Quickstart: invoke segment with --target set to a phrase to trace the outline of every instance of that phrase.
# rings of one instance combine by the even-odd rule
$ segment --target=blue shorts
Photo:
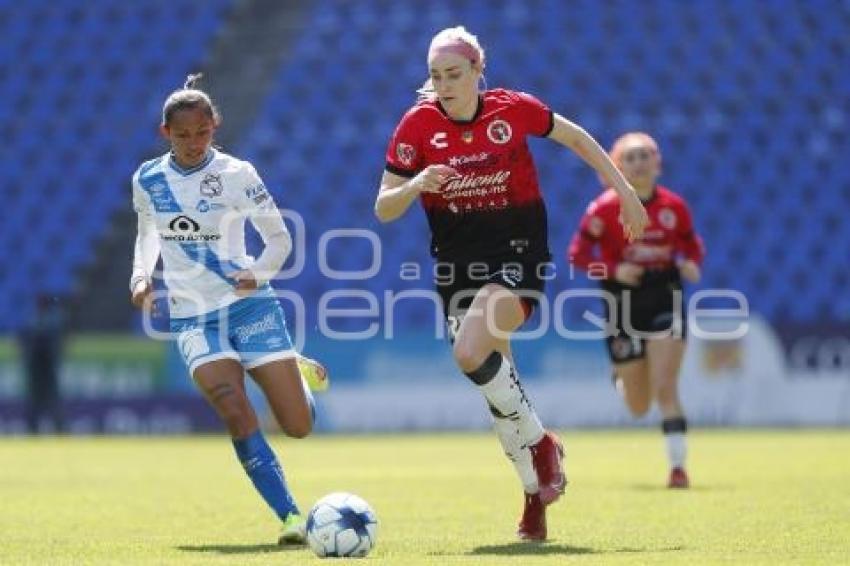
[[[201,364],[222,359],[232,359],[241,363],[245,369],[249,370],[273,361],[295,357],[296,353],[293,347],[286,327],[284,314],[278,300],[270,293],[262,291],[254,295],[239,300],[224,308],[194,317],[171,319],[171,331],[176,337],[178,347],[191,375]]]

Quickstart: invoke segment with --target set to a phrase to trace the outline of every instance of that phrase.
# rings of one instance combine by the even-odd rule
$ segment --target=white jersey
[[[163,275],[168,291],[171,316],[177,318],[195,316],[227,306],[240,298],[235,293],[235,282],[229,275],[243,269],[252,269],[261,288],[267,288],[267,282],[280,268],[291,247],[291,240],[271,195],[251,164],[215,150],[210,150],[203,162],[192,169],[182,169],[168,154],[142,164],[133,176],[133,203],[139,219],[139,233],[136,244],[131,290],[141,278],[150,278],[160,250],[163,258]],[[257,262],[245,253],[245,219],[251,220],[266,244],[266,249]]]

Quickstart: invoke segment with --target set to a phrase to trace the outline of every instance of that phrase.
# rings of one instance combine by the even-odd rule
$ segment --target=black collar
[[[460,125],[471,124],[475,122],[480,116],[483,111],[484,102],[483,100],[483,96],[479,94],[476,110],[474,114],[471,119],[467,120],[459,120],[451,118],[443,107],[439,100],[435,101],[440,112],[448,119],[452,122]]]
[[[645,199],[640,199],[643,205],[645,205],[645,206],[649,204],[656,199],[658,192],[658,187],[659,186],[655,185],[650,195]]]

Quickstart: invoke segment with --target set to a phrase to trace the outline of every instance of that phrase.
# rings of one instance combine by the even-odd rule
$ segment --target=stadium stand
[[[333,282],[321,277],[315,260],[294,283],[313,305],[327,289],[357,287],[378,293],[422,286],[399,279],[399,263],[410,260],[429,266],[424,215],[415,210],[407,222],[380,227],[370,214],[388,137],[426,75],[425,54],[432,33],[462,22],[479,35],[488,53],[487,78],[490,85],[531,91],[566,116],[583,125],[607,146],[623,130],[644,129],[657,137],[665,154],[663,182],[687,196],[709,251],[702,286],[738,289],[748,297],[751,307],[774,321],[850,320],[848,249],[850,224],[840,221],[850,202],[850,170],[840,164],[848,151],[850,36],[850,11],[845,4],[823,1],[727,2],[659,0],[635,7],[627,2],[535,0],[394,2],[390,0],[341,4],[328,0],[316,3],[290,62],[282,68],[265,108],[238,150],[256,163],[284,204],[306,217],[308,252],[315,251],[318,237],[328,229],[343,227],[375,229],[383,237],[383,263],[379,278],[367,281]],[[551,220],[552,248],[561,273],[549,292],[584,284],[567,278],[564,251],[581,211],[599,188],[595,174],[549,141],[533,142]],[[369,265],[369,245],[357,245],[333,256],[338,268],[363,268]],[[405,309],[399,324],[415,325],[429,319],[426,303]]]
[[[753,308],[774,321],[850,320],[848,248],[850,225],[841,218],[850,205],[850,169],[845,166],[850,120],[850,9],[844,1],[729,2],[658,0],[635,7],[627,1],[560,0],[437,0],[344,2],[317,0],[304,9],[303,31],[296,39],[255,122],[246,130],[232,152],[254,161],[283,206],[297,210],[306,220],[308,260],[303,274],[282,285],[300,290],[310,308],[326,290],[355,287],[379,293],[422,286],[398,278],[402,261],[429,265],[425,217],[415,210],[405,222],[382,226],[373,218],[372,207],[388,137],[425,77],[425,54],[430,36],[442,27],[464,23],[479,36],[488,52],[488,84],[530,91],[608,144],[623,130],[645,129],[657,137],[665,154],[663,182],[687,196],[709,252],[702,287],[730,287],[744,292]],[[142,3],[53,1],[23,3],[0,0],[0,116],[5,146],[0,155],[6,204],[0,216],[0,331],[14,330],[27,316],[27,307],[39,292],[74,293],[74,274],[93,261],[93,251],[116,211],[128,206],[127,177],[156,144],[155,128],[162,99],[201,60],[232,1],[157,0]],[[569,280],[563,254],[580,213],[599,188],[595,175],[576,159],[546,140],[533,142],[551,220],[552,248],[561,273],[549,292],[586,284]],[[335,227],[377,230],[383,245],[379,277],[362,281],[331,281],[321,276],[316,256],[320,235]],[[336,269],[361,269],[370,265],[371,245],[362,239],[331,243],[328,262]],[[414,327],[431,317],[425,304],[400,308],[398,325]]]
[[[161,0],[125,3],[108,0],[16,2],[0,1],[0,89],[0,122],[4,136],[4,151],[0,153],[0,166],[4,172],[2,193],[5,201],[0,228],[0,331],[16,329],[28,316],[34,297],[41,293],[73,294],[75,278],[80,268],[93,260],[96,240],[103,235],[112,214],[129,204],[128,176],[148,150],[156,145],[156,127],[164,94],[176,87],[201,58],[232,0]]]

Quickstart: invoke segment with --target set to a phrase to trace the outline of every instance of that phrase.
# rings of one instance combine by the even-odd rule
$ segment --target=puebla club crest
[[[220,196],[223,192],[223,187],[220,175],[211,173],[208,173],[202,180],[200,186],[200,194],[206,197],[211,198]]]

